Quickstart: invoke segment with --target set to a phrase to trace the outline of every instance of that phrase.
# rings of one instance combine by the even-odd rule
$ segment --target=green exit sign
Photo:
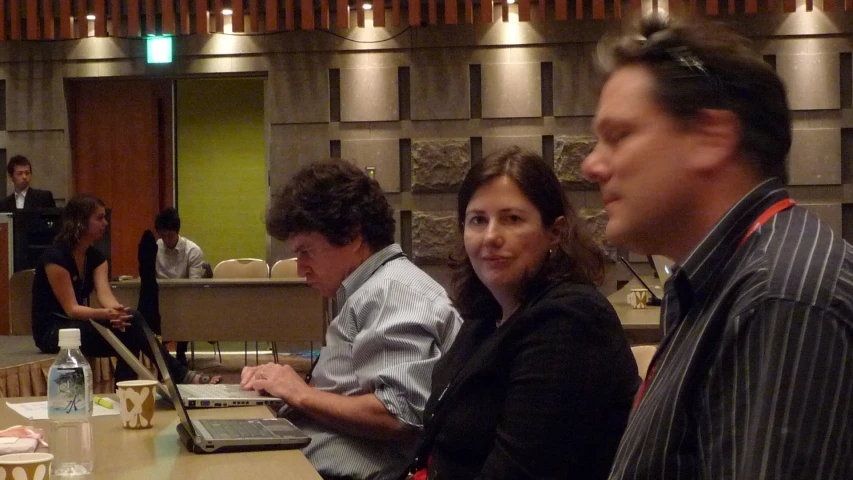
[[[151,36],[146,39],[147,63],[152,64],[160,64],[171,63],[173,60],[173,37],[169,36]]]

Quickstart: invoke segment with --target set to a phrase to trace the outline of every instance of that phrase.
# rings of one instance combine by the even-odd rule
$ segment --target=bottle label
[[[86,372],[83,367],[55,367],[50,369],[48,383],[48,416],[52,418],[61,417],[85,417],[90,415],[91,402],[88,401]]]

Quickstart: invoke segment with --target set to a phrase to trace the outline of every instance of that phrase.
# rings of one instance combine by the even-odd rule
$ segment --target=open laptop
[[[279,407],[284,403],[281,399],[253,391],[243,390],[240,385],[232,384],[198,385],[180,384],[176,386],[180,392],[183,405],[192,408],[225,407],[240,406],[267,405]],[[150,370],[144,366],[114,334],[109,327],[103,325],[93,320],[89,320],[113,348],[131,367],[137,374],[140,379],[157,380]],[[167,398],[174,401],[167,388],[161,384],[159,390]],[[155,355],[160,353],[159,349],[155,351]]]
[[[624,257],[620,255],[619,258],[625,266],[629,269],[632,274],[639,282],[642,286],[650,292],[651,298],[648,304],[652,306],[658,306],[662,305],[662,300],[660,296],[656,294],[655,289],[651,288],[641,277],[638,273]],[[657,291],[662,294],[663,290],[661,286],[656,286]]]
[[[660,255],[651,255],[651,260],[660,280],[661,285],[664,285],[672,273],[672,267],[675,262],[667,257]]]
[[[309,444],[312,439],[287,420],[282,418],[256,419],[214,419],[192,420],[182,400],[180,391],[170,376],[156,338],[145,323],[143,328],[159,369],[161,370],[164,382],[172,398],[180,422],[177,430],[187,449],[195,453],[217,453],[300,448]]]

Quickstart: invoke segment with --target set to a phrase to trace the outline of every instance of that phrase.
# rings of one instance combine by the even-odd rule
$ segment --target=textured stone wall
[[[412,213],[412,245],[413,261],[420,263],[445,264],[458,238],[456,216],[453,211],[443,211],[431,212],[417,211]]]
[[[470,165],[470,138],[446,138],[444,139],[413,139],[411,149],[412,175],[412,191],[418,193],[447,192],[457,192]]]
[[[581,171],[581,164],[588,154],[591,153],[597,143],[596,137],[588,137],[566,136],[562,135],[554,137],[554,169],[563,186],[576,189],[581,188],[585,188],[593,189],[597,187],[594,184],[587,181],[583,178]]]
[[[609,260],[613,261],[617,261],[617,255],[616,248],[608,242],[605,235],[605,231],[608,220],[608,215],[604,209],[582,209],[577,213],[586,223],[588,229]]]

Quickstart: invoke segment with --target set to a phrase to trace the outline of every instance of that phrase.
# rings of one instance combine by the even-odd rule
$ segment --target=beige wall
[[[574,203],[594,217],[601,204],[597,193],[577,178],[571,163],[580,160],[595,105],[599,80],[592,58],[595,44],[605,31],[619,28],[616,22],[590,21],[511,23],[413,28],[400,34],[400,29],[356,29],[337,33],[364,42],[395,38],[375,43],[355,43],[318,31],[259,36],[205,35],[176,39],[176,59],[172,65],[145,65],[143,40],[94,39],[60,42],[0,42],[0,80],[6,81],[7,133],[0,132],[0,148],[29,156],[35,162],[36,184],[66,198],[72,191],[64,84],[66,78],[127,76],[171,77],[266,74],[266,145],[272,192],[302,165],[335,152],[377,169],[376,175],[401,217],[400,241],[425,263],[435,262],[436,242],[416,237],[422,232],[433,237],[444,228],[444,243],[450,242],[445,216],[454,209],[454,186],[470,158],[507,144],[518,143],[541,152],[549,160],[558,160],[560,173]],[[792,194],[850,239],[853,233],[849,218],[853,201],[853,174],[850,163],[853,150],[853,86],[851,66],[853,15],[812,12],[777,15],[726,17],[744,32],[755,37],[757,48],[772,59],[790,91],[796,137],[790,158]],[[455,146],[463,145],[441,176],[431,167],[430,153]],[[282,245],[271,242],[270,261],[288,254]],[[618,269],[613,278],[625,277]]]

